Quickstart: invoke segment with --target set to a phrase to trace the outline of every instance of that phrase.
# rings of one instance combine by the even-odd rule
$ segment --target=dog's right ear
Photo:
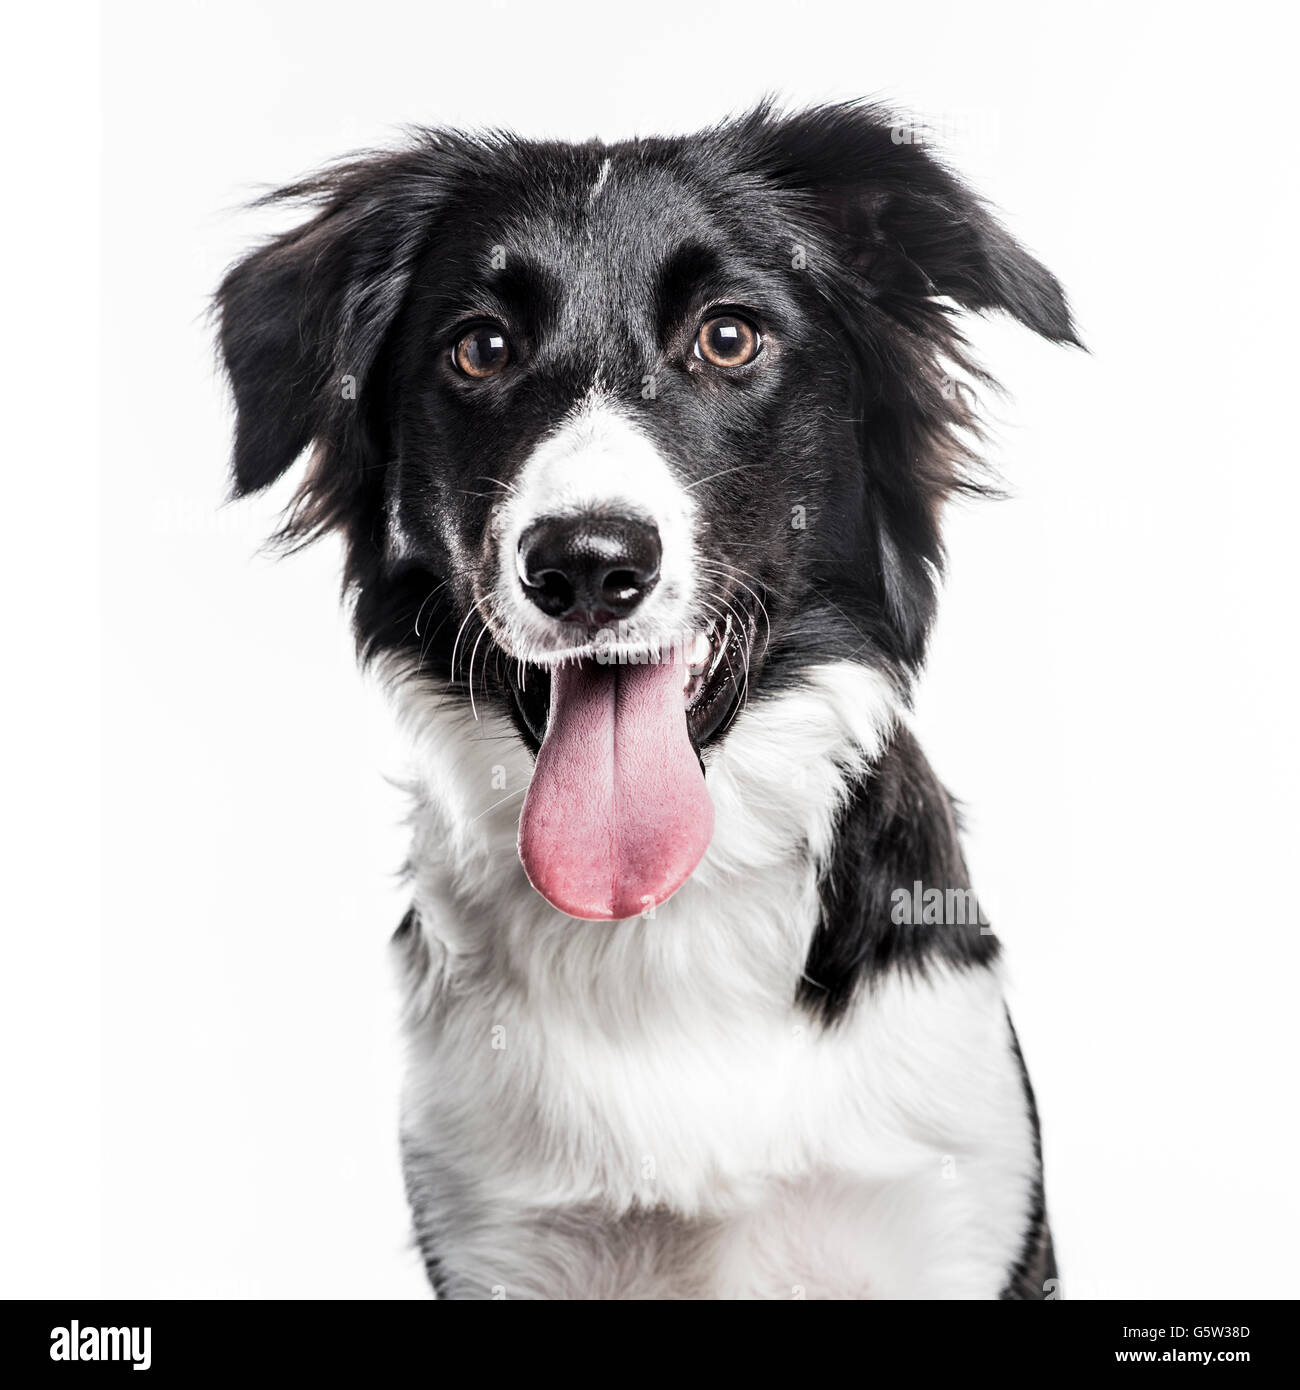
[[[397,153],[359,157],[261,199],[261,204],[300,203],[318,209],[310,220],[251,253],[228,272],[215,297],[221,355],[232,387],[237,415],[232,472],[236,497],[271,485],[313,441],[326,452],[320,463],[332,488],[344,484],[347,471],[360,469],[359,437],[370,370],[405,298],[415,263],[443,194],[439,138],[429,134],[411,149]]]

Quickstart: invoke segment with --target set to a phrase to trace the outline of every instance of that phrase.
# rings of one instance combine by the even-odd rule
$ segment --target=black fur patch
[[[1011,1043],[1019,1069],[1032,1126],[1036,1172],[1033,1202],[1020,1257],[1010,1274],[1001,1296],[1005,1300],[1044,1301],[1051,1295],[1060,1296],[1057,1288],[1058,1274],[1052,1237],[1048,1221],[1042,1171],[1041,1132],[1036,1102],[1015,1029],[1008,1013],[1007,1022]]]
[[[960,916],[970,917],[970,883],[958,840],[958,821],[954,804],[933,773],[911,734],[900,728],[874,770],[859,780],[841,816],[833,852],[821,880],[822,913],[799,989],[799,1002],[821,1020],[832,1024],[842,1016],[861,983],[895,967],[923,973],[929,963],[988,964],[998,955],[998,940],[979,922],[941,921],[927,924],[915,909],[916,886],[943,894],[945,917],[950,901],[960,906]]]

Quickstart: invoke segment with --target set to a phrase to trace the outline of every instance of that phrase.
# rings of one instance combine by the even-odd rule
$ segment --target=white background
[[[1297,1270],[1295,741],[1294,126],[1282,109],[1293,74],[1268,9],[1166,5],[556,4],[494,0],[476,5],[115,3],[103,18],[73,5],[40,34],[8,21],[6,391],[5,871],[1,997],[0,1292],[25,1295],[426,1296],[407,1235],[396,1148],[396,1045],[385,941],[402,913],[400,799],[380,774],[400,771],[378,701],[355,676],[331,543],[279,564],[255,553],[285,495],[221,510],[230,421],[203,312],[223,269],[267,224],[237,209],[254,192],[414,122],[496,126],[567,138],[690,130],[776,91],[793,103],[879,93],[931,119],[954,160],[1069,286],[1091,356],[1050,348],[1007,322],[973,327],[981,352],[1010,390],[992,452],[1016,496],[952,516],[950,578],[916,722],[939,773],[968,806],[974,879],[1009,951],[1013,1008],[1042,1109],[1049,1193],[1067,1297],[1300,1294]]]

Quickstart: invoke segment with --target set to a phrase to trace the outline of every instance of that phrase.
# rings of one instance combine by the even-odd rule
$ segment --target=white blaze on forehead
[[[595,393],[534,449],[510,488],[494,527],[500,545],[496,611],[511,614],[526,632],[543,641],[554,632],[554,624],[531,605],[522,590],[516,567],[519,540],[528,527],[543,518],[585,515],[633,516],[652,522],[658,529],[662,547],[660,581],[637,620],[658,625],[684,621],[694,592],[694,500],[655,445],[636,425]]]
[[[662,536],[693,511],[691,499],[656,446],[639,428],[606,402],[591,398],[536,447],[515,480],[510,509],[526,513],[525,524],[542,516],[577,514],[588,511],[637,513],[659,524]]]

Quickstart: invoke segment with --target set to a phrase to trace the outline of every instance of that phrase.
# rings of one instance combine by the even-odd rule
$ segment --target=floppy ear
[[[884,306],[909,319],[916,301],[944,295],[971,311],[1002,310],[1049,340],[1079,345],[1064,294],[1056,278],[1001,227],[984,202],[919,144],[914,130],[882,107],[860,102],[818,108],[783,119],[758,112],[773,177],[803,198],[830,223],[837,245],[846,252]]]
[[[365,391],[374,361],[402,304],[441,189],[435,166],[437,139],[430,137],[413,149],[396,154],[361,157],[270,195],[261,203],[302,202],[319,209],[310,220],[248,255],[228,272],[215,297],[221,354],[233,391],[237,415],[232,469],[235,496],[268,487],[313,441],[325,448],[324,469],[333,470],[328,486],[344,488],[346,471],[357,468]]]
[[[845,330],[843,337],[860,366],[863,401],[861,439],[866,474],[868,563],[874,568],[891,654],[911,667],[921,664],[935,607],[935,581],[944,561],[940,526],[942,504],[954,491],[987,492],[969,442],[979,438],[978,420],[964,391],[946,373],[953,362],[983,381],[942,297],[970,311],[1002,310],[1050,341],[1079,344],[1058,280],[1003,229],[983,202],[918,142],[913,129],[879,106],[854,102],[781,117],[765,106],[739,125],[743,145],[823,243],[808,265]],[[881,316],[909,331],[881,333]]]

